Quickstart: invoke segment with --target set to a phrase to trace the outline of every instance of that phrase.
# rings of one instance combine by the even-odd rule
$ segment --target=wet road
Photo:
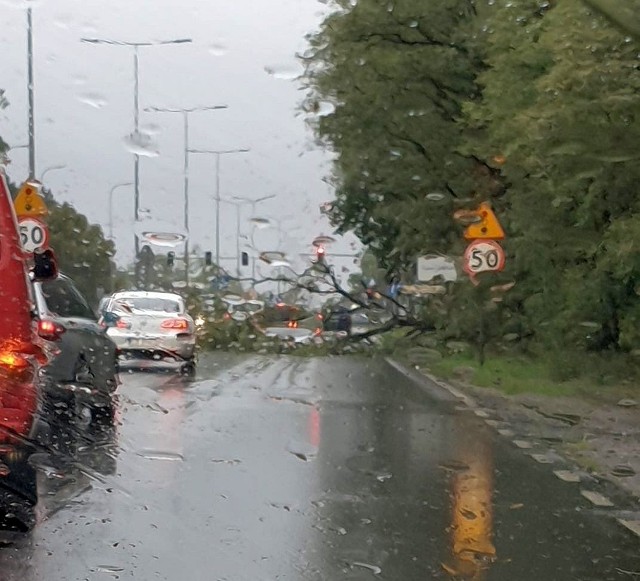
[[[597,508],[579,493],[587,484],[563,482],[552,473],[557,467],[539,463],[481,419],[438,391],[424,390],[382,361],[332,358],[328,359],[230,357],[220,354],[202,361],[195,383],[163,374],[135,373],[125,375],[116,427],[66,451],[66,461],[38,457],[39,521],[31,535],[0,551],[1,581],[136,579],[255,581],[290,580],[319,581],[384,579],[394,581],[437,579],[537,580],[577,580],[633,579],[640,566],[640,540],[620,525],[614,517],[629,516],[638,506],[593,482],[589,486],[615,500],[614,508]]]

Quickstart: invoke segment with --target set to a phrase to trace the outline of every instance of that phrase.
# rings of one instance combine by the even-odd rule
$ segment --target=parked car
[[[350,335],[352,328],[352,317],[350,311],[346,307],[337,305],[326,309],[322,312],[323,320],[323,330],[326,332],[344,332]]]
[[[54,346],[55,354],[42,371],[47,381],[47,390],[56,401],[66,393],[73,394],[73,403],[86,406],[93,415],[113,412],[113,395],[118,384],[118,361],[116,345],[108,335],[104,326],[99,324],[98,317],[69,278],[61,274],[52,280],[33,282],[39,336]]]
[[[150,359],[174,362],[180,365],[181,373],[188,375],[195,375],[196,339],[196,326],[191,316],[187,313],[185,303],[182,297],[176,294],[161,292],[127,291],[113,294],[104,308],[103,322],[108,328],[108,335],[118,346],[122,359]]]

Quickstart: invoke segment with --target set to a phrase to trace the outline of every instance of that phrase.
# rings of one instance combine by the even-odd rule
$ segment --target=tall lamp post
[[[211,105],[188,108],[172,108],[150,107],[144,109],[148,112],[171,113],[180,113],[183,117],[184,137],[184,226],[186,235],[184,249],[185,275],[185,281],[188,287],[190,278],[189,269],[190,265],[189,248],[189,230],[190,226],[189,215],[189,118],[190,113],[225,109],[229,107],[226,105]]]
[[[191,43],[193,39],[187,38],[183,38],[157,41],[141,42],[133,42],[119,41],[110,39],[92,38],[82,38],[81,42],[97,45],[123,46],[133,49],[134,87],[134,134],[136,137],[139,133],[139,120],[140,116],[139,97],[139,52],[141,48],[156,46],[183,44]],[[139,154],[135,153],[134,158],[134,220],[136,225],[139,217],[140,198],[139,177],[139,172],[140,158]],[[135,256],[138,257],[139,253],[139,241],[134,229],[134,236]]]
[[[236,265],[237,277],[240,278],[241,274],[241,257],[240,242],[241,232],[240,234],[241,226],[241,206],[252,204],[252,212],[255,212],[255,206],[260,202],[275,198],[274,194],[255,199],[246,198],[234,196],[231,200],[226,199],[222,199],[219,201],[235,206],[236,210]]]
[[[65,169],[68,166],[64,165],[56,165],[48,167],[43,171],[42,172],[40,178],[40,183],[44,184],[44,179],[47,173],[54,171],[59,170]]]
[[[35,159],[35,124],[34,111],[35,107],[34,94],[35,88],[34,81],[33,58],[33,26],[32,9],[30,6],[27,10],[27,41],[28,63],[28,105],[29,115],[28,119],[29,143],[29,178],[34,179],[36,174]]]
[[[220,160],[221,156],[226,155],[241,154],[250,152],[250,148],[237,148],[239,149],[217,150],[207,150],[195,149],[189,150],[189,153],[198,154],[209,154],[215,156],[216,186],[215,194],[216,206],[216,263],[219,267],[220,259],[220,184]]]

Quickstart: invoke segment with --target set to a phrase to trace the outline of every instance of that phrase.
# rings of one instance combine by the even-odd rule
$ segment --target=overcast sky
[[[305,94],[294,77],[302,70],[295,56],[307,48],[305,35],[317,29],[328,7],[318,0],[17,0],[0,0],[2,62],[0,87],[5,89],[11,106],[0,114],[0,134],[12,147],[27,143],[26,76],[26,5],[33,5],[36,84],[37,178],[50,166],[65,165],[64,169],[47,172],[45,182],[60,200],[69,202],[108,232],[108,192],[113,185],[133,180],[133,158],[124,140],[133,128],[133,50],[123,47],[83,44],[80,38],[91,37],[130,41],[149,41],[191,37],[193,44],[144,48],[140,51],[140,107],[186,107],[227,104],[228,110],[191,114],[190,146],[202,149],[252,148],[249,154],[223,157],[221,165],[221,197],[241,196],[253,199],[272,194],[278,197],[257,206],[259,216],[282,219],[291,236],[283,244],[292,255],[310,251],[313,236],[332,231],[318,207],[334,195],[321,179],[329,173],[329,154],[318,148],[297,107]],[[141,203],[156,224],[171,224],[178,230],[183,222],[183,129],[180,115],[142,112],[141,123],[157,142],[158,156],[141,158]],[[214,156],[195,155],[191,157],[191,241],[203,249],[215,250]],[[124,187],[115,192],[115,234],[120,260],[132,259],[133,189]],[[222,255],[235,255],[235,209],[223,205]],[[19,183],[27,176],[27,150],[17,149],[11,152],[10,178]],[[279,237],[271,230],[260,230],[255,239],[261,250],[271,249]],[[335,245],[335,252],[353,252],[352,237]],[[251,208],[243,208],[243,232],[249,233]],[[342,268],[354,261],[341,260]]]

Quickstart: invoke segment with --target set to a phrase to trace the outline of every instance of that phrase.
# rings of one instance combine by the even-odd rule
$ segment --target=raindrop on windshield
[[[334,104],[329,101],[315,101],[308,109],[310,116],[324,117],[330,115],[335,112],[336,108]]]
[[[266,66],[264,69],[266,73],[272,76],[277,79],[284,80],[294,80],[299,78],[303,73],[303,71],[301,67],[294,65],[275,65],[273,66]]]
[[[274,260],[270,262],[271,267],[277,267],[275,268],[282,267],[287,267],[291,268],[291,264],[288,261],[284,260]]]
[[[155,232],[143,231],[140,237],[144,240],[156,246],[171,248],[175,247],[181,244],[187,238],[184,234],[169,232]]]
[[[212,55],[218,57],[223,56],[227,54],[227,47],[220,43],[211,43],[208,48],[208,52]]]
[[[104,107],[107,103],[106,99],[100,95],[95,93],[86,93],[80,95],[77,97],[80,102],[88,105],[96,109],[100,109]]]
[[[382,569],[380,567],[366,563],[360,562],[353,562],[352,565],[353,567],[357,567],[369,570],[370,571],[375,575],[378,575],[382,573]]]
[[[140,131],[144,134],[149,136],[153,136],[158,135],[163,131],[160,125],[155,123],[146,123],[141,126]]]
[[[124,138],[124,143],[127,150],[134,154],[145,157],[158,157],[160,152],[156,149],[157,145],[153,141],[151,135],[141,132],[134,132]]]
[[[261,218],[257,217],[258,218],[252,218],[250,221],[253,225],[259,228],[266,228],[270,226],[271,225],[271,221],[269,219],[265,218]]]

